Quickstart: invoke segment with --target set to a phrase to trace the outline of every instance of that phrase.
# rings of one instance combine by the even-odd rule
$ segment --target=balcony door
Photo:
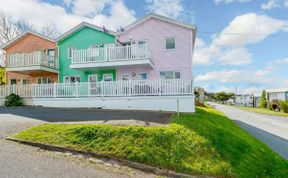
[[[99,86],[100,88],[99,84],[97,84],[98,79],[98,75],[96,74],[91,74],[93,75],[88,75],[89,89],[90,96],[91,95],[95,95],[99,94],[99,88],[100,90]]]
[[[48,66],[51,67],[55,67],[55,50],[53,49],[49,49],[47,50],[48,60]]]

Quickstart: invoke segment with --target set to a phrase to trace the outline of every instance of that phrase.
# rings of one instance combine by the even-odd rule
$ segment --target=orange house
[[[26,32],[21,35],[15,39],[9,42],[1,48],[5,51],[6,57],[6,84],[11,85],[18,84],[16,85],[27,84],[37,84],[54,83],[58,81],[59,66],[58,57],[58,53],[57,46],[54,40],[34,32]]]

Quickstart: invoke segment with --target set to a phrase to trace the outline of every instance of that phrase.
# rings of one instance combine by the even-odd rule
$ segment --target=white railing
[[[146,59],[150,58],[150,53],[149,49],[147,45],[133,45],[131,46],[116,46],[110,47],[96,48],[81,50],[73,50],[72,55],[72,64],[86,63],[97,62],[107,62],[111,61],[128,60],[133,60]]]
[[[116,97],[127,96],[162,96],[185,95],[189,95],[193,94],[192,85],[192,80],[176,79],[172,79],[170,80],[141,80],[121,81],[99,82],[91,83],[87,82],[79,83],[66,83],[44,84],[15,85],[10,86],[8,85],[4,86],[0,86],[0,98],[7,96],[12,93],[25,97],[43,98],[50,97],[60,98],[71,97],[89,97],[93,96],[106,97],[112,96]]]
[[[7,66],[8,68],[17,67],[21,67],[38,66],[42,66],[58,69],[58,60],[54,57],[48,55],[44,52],[40,51],[34,51],[36,52],[28,53],[19,53],[11,54],[7,55]]]

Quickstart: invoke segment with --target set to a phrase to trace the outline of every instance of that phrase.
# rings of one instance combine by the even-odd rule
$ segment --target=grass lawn
[[[122,126],[83,124],[66,125],[62,124],[47,124],[36,126],[18,133],[13,137],[24,140],[62,146],[90,152],[100,153],[107,156],[120,158],[143,163],[154,166],[170,169],[179,172],[197,175],[209,175],[217,177],[285,177],[288,173],[288,162],[275,153],[264,144],[257,140],[219,112],[210,108],[197,108],[196,114],[181,114],[179,119],[174,118],[168,126],[145,127],[143,126]]]
[[[254,112],[262,114],[268,114],[273,115],[284,116],[288,117],[288,113],[281,112],[277,111],[273,111],[266,108],[260,108],[244,107],[235,107],[237,108],[252,112]]]

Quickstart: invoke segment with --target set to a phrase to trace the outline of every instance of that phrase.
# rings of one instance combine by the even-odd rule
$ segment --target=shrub
[[[288,113],[288,101],[283,101],[279,103],[281,104],[280,105],[281,109],[284,113]]]
[[[273,101],[268,103],[268,107],[270,110],[277,111],[275,110],[281,111],[281,109],[280,105],[281,101],[279,100],[271,100]]]
[[[11,95],[5,97],[5,101],[4,103],[6,107],[17,106],[21,106],[23,105],[22,98],[18,95],[11,93],[13,94],[9,94]]]

